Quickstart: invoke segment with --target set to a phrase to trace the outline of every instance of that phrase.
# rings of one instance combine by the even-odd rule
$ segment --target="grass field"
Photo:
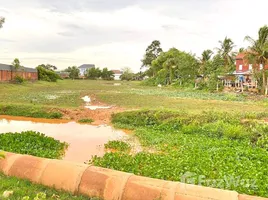
[[[239,94],[221,93],[211,93],[199,91],[195,91],[191,89],[187,90],[172,88],[162,88],[141,86],[139,82],[123,82],[118,86],[114,85],[115,81],[111,81],[71,80],[63,80],[56,83],[41,82],[31,83],[25,83],[21,85],[7,84],[0,84],[0,104],[13,104],[20,105],[43,106],[55,108],[77,108],[83,104],[81,97],[84,95],[94,96],[98,100],[106,104],[135,109],[139,108],[160,109],[182,110],[195,113],[205,110],[230,111],[261,111],[268,110],[266,107],[267,103],[265,100],[249,100],[247,96]]]

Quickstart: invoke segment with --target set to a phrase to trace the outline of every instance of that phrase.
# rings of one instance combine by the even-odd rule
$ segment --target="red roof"
[[[236,56],[236,60],[241,59],[243,59],[245,57],[245,53],[240,53]]]
[[[122,74],[122,71],[118,70],[110,70],[115,73],[113,74]]]

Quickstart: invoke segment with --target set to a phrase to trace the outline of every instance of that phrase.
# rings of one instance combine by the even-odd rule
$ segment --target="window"
[[[249,70],[252,70],[252,64],[249,64]]]
[[[260,70],[264,69],[263,68],[263,65],[261,63],[260,65]]]
[[[239,65],[239,70],[241,71],[243,69],[243,65]]]

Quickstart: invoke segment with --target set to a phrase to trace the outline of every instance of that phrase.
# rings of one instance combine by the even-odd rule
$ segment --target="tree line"
[[[200,80],[199,84],[201,89],[206,88],[210,90],[215,90],[217,85],[220,83],[219,76],[224,76],[232,73],[236,70],[235,59],[238,53],[244,53],[246,61],[253,65],[253,74],[260,84],[259,87],[264,92],[265,88],[268,89],[267,70],[264,66],[268,64],[268,26],[260,27],[257,40],[247,35],[244,39],[250,43],[250,45],[247,49],[240,48],[238,52],[234,51],[235,45],[231,38],[225,37],[223,41],[219,41],[219,46],[214,51],[209,49],[203,51],[200,57],[197,57],[193,54],[173,48],[172,48],[165,52],[162,50],[160,41],[156,40],[151,43],[146,50],[143,59],[141,60],[142,64],[142,68],[146,68],[144,74],[150,78],[145,81],[146,84],[153,85],[161,84],[164,85],[178,84],[184,86],[193,85],[199,76]],[[259,69],[260,65],[262,65],[263,69]]]

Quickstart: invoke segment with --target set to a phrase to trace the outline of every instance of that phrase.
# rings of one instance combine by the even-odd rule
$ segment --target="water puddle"
[[[69,143],[69,147],[65,155],[64,160],[75,161],[80,162],[84,162],[92,158],[90,157],[95,155],[99,156],[103,156],[105,152],[104,149],[104,144],[111,140],[117,140],[122,138],[127,135],[123,131],[119,131],[115,130],[111,127],[107,126],[99,126],[85,125],[79,124],[75,122],[71,122],[64,120],[44,120],[27,118],[0,116],[0,133],[15,132],[19,132],[31,130],[40,132],[55,139]]]

